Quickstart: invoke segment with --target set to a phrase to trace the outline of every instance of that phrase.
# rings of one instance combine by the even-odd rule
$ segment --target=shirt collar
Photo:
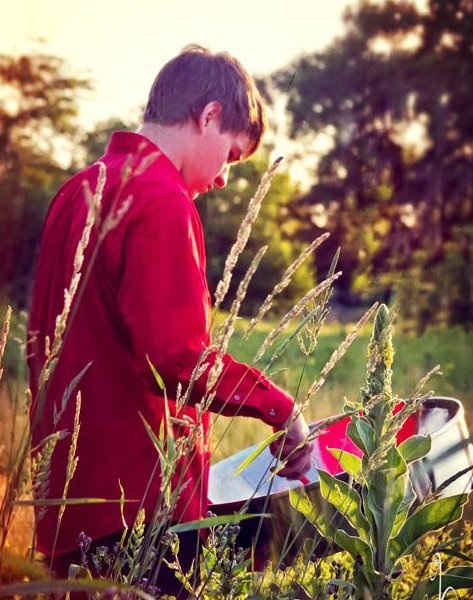
[[[190,199],[189,189],[180,172],[167,156],[159,149],[159,147],[146,137],[138,133],[127,131],[114,131],[111,136],[107,148],[107,153],[121,153],[134,155],[139,153],[141,160],[144,160],[153,153],[158,153],[155,160],[150,164],[150,168],[159,161],[160,169],[165,168],[167,173],[181,186]]]

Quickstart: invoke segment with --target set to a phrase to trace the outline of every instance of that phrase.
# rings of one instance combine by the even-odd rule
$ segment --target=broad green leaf
[[[390,569],[389,558],[387,551],[388,545],[399,510],[404,500],[407,477],[407,466],[395,447],[390,447],[386,455],[385,462],[369,475],[368,486],[363,488],[363,497],[366,516],[372,526],[372,531],[376,532],[376,544],[378,555],[387,561],[386,566]]]
[[[464,579],[468,579],[471,583],[467,587],[473,587],[473,565],[457,565],[459,566],[454,566],[446,570],[444,574],[446,576],[456,577]],[[457,587],[456,589],[461,589]]]
[[[241,573],[244,573],[249,566],[253,563],[252,559],[248,559],[240,563],[238,563],[232,567],[232,575],[235,576]]]
[[[357,491],[346,483],[334,477],[322,470],[318,470],[320,481],[320,489],[322,496],[336,508],[348,521],[364,540],[368,541],[369,537],[370,526],[368,521],[363,514],[362,509],[361,498]]]
[[[332,521],[312,502],[310,500],[303,490],[291,489],[289,492],[289,498],[292,506],[303,515],[304,515],[309,522],[313,524],[320,534],[329,541],[333,541],[337,530]]]
[[[409,463],[422,458],[427,455],[431,448],[431,436],[425,436],[415,435],[402,442],[398,447],[400,453],[406,463]]]
[[[444,593],[448,588],[455,589],[469,589],[473,588],[473,566],[463,565],[464,566],[453,567],[442,573],[441,577],[437,576],[432,579],[425,579],[421,580],[415,592],[414,598],[418,599],[427,597],[431,598],[442,598]]]
[[[345,472],[352,476],[354,479],[358,480],[362,464],[361,458],[343,449],[331,448],[326,449],[338,460]]]
[[[363,568],[368,572],[375,572],[373,558],[373,554],[371,546],[360,538],[355,536],[351,536],[339,528],[335,536],[334,541],[351,555],[355,561],[359,555],[363,563]]]
[[[444,553],[448,555],[456,557],[462,559],[463,561],[467,561],[473,563],[473,556],[464,553],[459,551],[454,548],[447,547],[446,548],[444,544],[439,545],[439,550]]]
[[[416,495],[413,489],[410,479],[406,478],[406,485],[403,499],[399,506],[394,522],[391,533],[391,537],[395,537],[399,532],[401,528],[405,522],[408,516],[410,508],[416,499]]]
[[[468,501],[468,494],[461,494],[453,496],[439,499],[421,507],[414,512],[405,522],[397,536],[391,540],[390,546],[394,559],[397,560],[411,551],[415,545],[426,533],[437,530],[461,518],[463,510],[463,505]]]
[[[374,429],[365,419],[353,415],[352,420],[348,425],[347,430],[347,435],[362,451],[367,456],[371,456],[379,444],[379,439]]]
[[[365,503],[368,518],[373,525],[373,530],[377,532],[377,550],[380,555],[387,557],[387,553],[388,543],[391,536],[398,512],[404,498],[405,490],[406,477],[402,476],[397,476],[394,468],[387,471],[380,471],[373,473],[370,479],[368,488],[365,493],[366,502]]]
[[[212,573],[217,563],[217,560],[214,548],[209,549],[204,546],[202,549],[203,563],[205,569],[207,573]]]
[[[313,523],[317,516],[318,510],[314,503],[310,500],[305,492],[301,490],[295,489],[289,489],[289,496],[290,502],[293,507],[304,515],[309,521]]]
[[[170,532],[178,533],[182,532],[219,526],[231,523],[236,523],[253,518],[272,518],[271,514],[262,513],[254,514],[240,514],[236,513],[236,514],[211,517],[177,524],[169,528]]]
[[[388,449],[387,458],[386,469],[390,471],[393,469],[398,477],[408,473],[408,469],[407,464],[397,447],[393,446]]]
[[[285,430],[281,430],[276,432],[267,438],[260,444],[256,448],[253,452],[250,453],[238,467],[234,472],[233,476],[237,476],[257,458],[269,445],[275,441],[280,437],[285,434]]]

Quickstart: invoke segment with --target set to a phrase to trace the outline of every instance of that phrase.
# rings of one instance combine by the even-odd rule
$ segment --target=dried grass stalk
[[[9,333],[11,320],[12,310],[10,306],[8,306],[4,320],[0,332],[0,380],[3,373],[3,369],[1,365]]]
[[[261,207],[261,204],[270,186],[273,177],[277,168],[283,159],[278,157],[272,164],[263,176],[254,196],[250,201],[244,218],[239,228],[236,240],[227,256],[222,277],[217,286],[215,297],[215,310],[217,310],[228,292],[234,268],[241,253],[244,249],[250,236],[252,226],[258,215]]]
[[[249,284],[261,261],[268,247],[264,245],[257,253],[254,257],[244,277],[241,281],[239,285],[228,316],[219,328],[216,336],[215,345],[218,349],[215,361],[209,374],[206,387],[207,393],[213,389],[219,378],[223,368],[223,355],[226,353],[230,339],[234,331],[234,324],[240,310],[243,301],[246,295]],[[208,406],[207,399],[204,405]]]
[[[272,344],[279,334],[284,331],[291,321],[302,313],[308,304],[329,288],[332,284],[341,275],[340,271],[331,277],[325,280],[318,285],[307,292],[303,298],[282,318],[280,322],[268,335],[258,350],[254,358],[254,361],[258,361]]]
[[[88,209],[85,226],[75,252],[71,282],[68,288],[64,290],[64,302],[63,309],[56,319],[53,343],[51,350],[48,354],[40,375],[39,382],[39,387],[42,388],[49,378],[57,362],[57,358],[59,354],[63,341],[63,337],[65,332],[72,303],[77,292],[81,278],[81,269],[83,265],[85,252],[89,242],[92,229],[100,213],[102,195],[106,180],[106,165],[100,161],[99,166],[99,173],[95,192],[93,195],[87,181],[84,186],[84,191]]]
[[[328,232],[316,238],[308,247],[303,250],[292,264],[285,271],[279,283],[277,283],[273,289],[268,295],[262,304],[256,316],[252,318],[245,334],[244,339],[246,340],[255,328],[258,322],[262,320],[271,307],[274,298],[282,292],[290,283],[293,275],[306,258],[316,250],[330,235]]]
[[[72,435],[68,455],[68,459],[66,469],[66,477],[63,492],[62,499],[66,501],[70,483],[75,473],[79,459],[80,458],[76,455],[77,449],[78,438],[80,430],[81,393],[79,390],[76,397],[76,407]],[[61,504],[59,508],[54,541],[51,556],[54,556],[61,523],[66,508],[66,504]]]
[[[379,303],[375,303],[359,320],[345,339],[333,353],[325,365],[318,379],[314,381],[307,392],[305,400],[301,410],[305,410],[312,398],[324,384],[329,373],[346,352],[349,347],[356,338],[363,327],[377,309]]]

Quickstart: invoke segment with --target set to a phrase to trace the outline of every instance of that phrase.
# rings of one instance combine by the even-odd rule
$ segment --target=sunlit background
[[[114,0],[0,0],[0,52],[16,54],[36,50],[63,57],[69,61],[71,72],[91,78],[95,91],[80,102],[81,121],[88,125],[112,115],[126,116],[143,104],[155,75],[162,65],[189,43],[198,43],[216,51],[225,50],[235,55],[252,74],[266,74],[285,65],[298,55],[324,47],[343,29],[342,14],[347,5],[357,3],[352,0],[332,0],[325,2],[314,0],[205,0],[193,1],[135,0],[131,2],[118,2]]]
[[[192,42],[237,56],[267,93],[271,127],[261,148],[252,159],[234,166],[227,187],[198,200],[205,230],[209,287],[214,291],[247,205],[274,155],[284,155],[245,250],[234,269],[230,300],[261,245],[269,248],[250,286],[229,350],[239,359],[251,364],[262,339],[301,297],[327,276],[338,248],[342,248],[336,268],[344,273],[336,282],[329,302],[330,314],[306,359],[298,343],[291,343],[285,356],[270,368],[270,377],[300,400],[358,319],[375,300],[397,310],[393,388],[400,398],[409,398],[422,376],[439,363],[443,374],[432,378],[427,387],[439,394],[463,400],[471,430],[473,423],[473,101],[473,5],[471,0],[126,0],[0,0],[0,320],[10,304],[14,310],[14,337],[24,335],[21,311],[28,309],[36,253],[45,216],[55,191],[72,173],[100,157],[113,129],[136,126],[156,72],[186,45]],[[307,418],[314,420],[340,412],[345,399],[357,399],[366,374],[366,349],[371,331],[366,326],[308,407]],[[250,340],[242,341],[244,329],[267,296],[302,250],[325,232],[331,236],[300,267]],[[11,342],[4,355],[5,374],[0,392],[0,447],[13,436],[2,428],[11,412],[10,389],[26,381],[26,370],[17,346]],[[213,455],[217,459],[263,438],[267,434],[248,419],[233,435],[224,434]]]

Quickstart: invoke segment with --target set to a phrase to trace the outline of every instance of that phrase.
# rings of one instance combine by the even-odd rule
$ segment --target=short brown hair
[[[153,122],[165,125],[172,125],[185,122],[190,118],[196,122],[205,106],[212,101],[217,101],[222,105],[221,122],[221,130],[247,134],[253,143],[249,153],[253,153],[258,146],[267,124],[265,111],[261,97],[252,78],[238,61],[227,53],[212,54],[208,49],[196,45],[186,46],[178,56],[168,62],[158,74],[151,88],[143,118],[144,122]]]

